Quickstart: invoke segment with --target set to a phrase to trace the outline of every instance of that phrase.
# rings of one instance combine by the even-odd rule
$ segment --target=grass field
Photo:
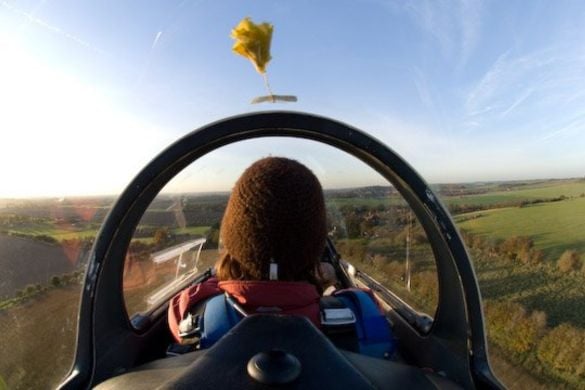
[[[471,252],[480,287],[481,294],[484,299],[503,301],[512,301],[520,303],[529,310],[536,310],[545,312],[547,316],[547,324],[553,328],[561,323],[569,323],[585,329],[585,275],[580,273],[562,274],[555,267],[544,265],[528,267],[523,264],[496,257],[485,257],[475,251]]]
[[[67,251],[63,247],[18,237],[13,237],[0,234],[0,299],[4,298],[13,297],[16,291],[24,288],[28,285],[48,285],[53,276],[75,271],[81,256],[81,252]]]
[[[534,242],[535,248],[543,251],[544,259],[539,263],[527,263],[498,254],[471,248],[471,255],[482,295],[486,302],[512,302],[520,304],[528,313],[544,312],[546,327],[550,330],[562,324],[569,324],[583,330],[585,325],[585,269],[563,272],[557,267],[557,260],[565,250],[576,250],[585,262],[585,195],[585,180],[556,180],[550,181],[515,183],[501,183],[478,187],[467,185],[462,191],[474,192],[485,191],[485,193],[469,195],[445,196],[441,198],[445,205],[465,205],[471,208],[485,208],[485,210],[453,216],[457,226],[472,234],[490,239],[503,240],[516,236],[530,237]],[[570,388],[580,380],[575,377],[560,377],[538,362],[534,350],[529,353],[526,362],[510,354],[506,345],[493,346],[492,353],[495,373],[503,379],[506,386],[514,389],[535,388]],[[349,204],[372,207],[382,204],[388,206],[393,200],[351,198],[333,200],[339,205]],[[384,277],[364,264],[363,269],[384,281]],[[404,298],[408,296],[396,286],[390,286]],[[575,358],[575,365],[583,364],[581,358]],[[397,271],[392,269],[382,271],[391,273]],[[528,203],[537,200],[541,203]]]
[[[171,232],[174,234],[183,234],[198,235],[203,236],[207,233],[210,228],[210,226],[192,226],[190,227],[181,228],[173,229]]]
[[[499,188],[495,191],[491,191],[483,194],[443,197],[442,200],[447,204],[455,204],[460,205],[465,204],[469,204],[485,206],[494,205],[501,203],[506,203],[519,202],[525,200],[543,199],[559,197],[563,195],[567,197],[578,197],[585,193],[585,180],[569,180],[565,181],[554,181],[535,184],[530,184],[520,187],[511,187],[507,190],[503,190]]]
[[[481,292],[484,298],[519,302],[528,309],[544,311],[547,315],[549,325],[555,326],[563,322],[568,322],[580,327],[585,327],[585,275],[581,272],[561,273],[556,266],[556,261],[565,250],[575,250],[585,257],[585,198],[580,196],[557,202],[536,204],[524,207],[513,207],[480,211],[456,216],[455,221],[459,228],[484,237],[503,240],[513,236],[527,236],[533,239],[536,248],[544,251],[545,259],[544,264],[528,265],[495,257],[487,257],[472,250],[475,268],[478,275]],[[581,190],[582,182],[578,182],[551,187],[518,190],[539,197],[545,194],[549,196],[558,196],[561,192],[574,194]]]
[[[38,225],[15,228],[16,229],[8,229],[8,233],[15,233],[33,236],[44,235],[52,237],[58,241],[68,240],[77,238],[81,239],[95,237],[96,234],[99,227],[84,228],[80,229],[68,228],[63,228],[50,224],[38,224]]]
[[[83,228],[79,229],[71,228],[65,228],[45,223],[31,226],[21,227],[13,229],[8,229],[7,233],[13,233],[30,236],[49,236],[59,242],[66,240],[77,239],[94,238],[99,230],[99,226],[93,226],[89,228]],[[206,234],[210,227],[208,226],[192,226],[190,227],[172,229],[169,231],[173,234],[187,234],[203,236]],[[139,241],[147,243],[152,243],[152,237],[142,238],[135,238]]]
[[[558,202],[537,204],[521,208],[517,207],[509,208],[495,209],[459,215],[455,219],[458,227],[472,233],[502,239],[513,236],[528,236],[533,238],[536,248],[543,250],[547,258],[555,260],[561,255],[564,250],[573,249],[585,255],[585,198],[579,197]],[[468,219],[473,216],[479,216],[476,218]]]
[[[67,287],[55,288],[41,293],[19,305],[0,311],[0,344],[2,348],[0,363],[0,385],[3,379],[11,390],[55,388],[67,373],[73,361],[75,344],[78,308],[80,301],[81,285],[72,285]],[[146,285],[139,289],[125,294],[125,298],[129,300],[127,303],[130,308],[137,307],[145,309],[144,299],[156,289],[156,285]],[[204,250],[201,254],[199,268],[202,272],[217,260],[217,250]]]
[[[514,390],[523,390],[527,389],[536,390],[547,390],[553,388],[561,388],[558,383],[549,383],[548,381],[544,383],[540,380],[533,377],[529,371],[521,367],[519,367],[508,362],[505,358],[505,353],[504,353],[493,346],[489,346],[489,358],[491,366],[500,381],[504,383],[507,389]]]
[[[350,206],[355,207],[364,206],[372,208],[377,207],[381,205],[386,207],[393,206],[402,206],[406,205],[405,200],[400,196],[396,195],[392,195],[388,197],[374,198],[349,197],[347,198],[327,198],[326,201],[327,205],[334,205],[337,207]]]
[[[75,346],[76,327],[81,285],[49,290],[22,304],[0,312],[0,345],[2,345],[2,359],[0,359],[0,375],[8,385],[8,389],[36,389],[55,388],[67,373],[72,363]]]
[[[509,204],[526,200],[547,199],[563,196],[568,197],[579,197],[585,193],[585,180],[576,179],[568,180],[541,181],[519,186],[511,185],[507,188],[505,184],[495,185],[477,185],[477,188],[487,192],[479,194],[454,196],[439,196],[446,205],[467,205],[488,206],[500,204]],[[401,196],[395,194],[388,197],[373,198],[363,197],[337,197],[333,196],[325,198],[327,202],[341,207],[345,205],[375,207],[379,205],[389,206],[404,205],[404,201]],[[439,192],[435,187],[435,193]]]

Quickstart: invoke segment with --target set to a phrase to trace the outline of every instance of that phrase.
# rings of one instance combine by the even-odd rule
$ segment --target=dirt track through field
[[[76,270],[76,264],[80,256],[78,248],[67,248],[60,246],[48,244],[24,238],[0,235],[0,298],[14,296],[15,292],[30,284],[48,285],[52,276],[70,272]]]

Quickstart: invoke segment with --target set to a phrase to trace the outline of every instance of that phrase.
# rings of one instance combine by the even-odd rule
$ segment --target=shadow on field
[[[556,263],[562,254],[567,250],[575,250],[581,254],[583,259],[585,256],[585,240],[573,240],[570,246],[566,245],[561,245],[553,247],[550,251],[549,255],[552,260]],[[582,232],[577,233],[582,235]]]
[[[510,266],[496,263],[497,262],[488,263],[490,262],[474,262],[474,268],[479,278],[481,284],[481,279],[489,280],[489,277],[484,274],[489,273],[503,273],[510,269]]]
[[[551,328],[557,326],[562,323],[569,323],[575,326],[585,328],[585,316],[582,314],[585,313],[585,296],[571,298],[567,298],[562,296],[554,296],[549,294],[541,293],[536,294],[524,299],[518,301],[530,310],[538,310],[545,311],[547,315],[547,323]]]
[[[85,258],[85,254],[76,254],[72,260],[68,257],[63,246],[45,243],[26,238],[7,236],[0,233],[0,269],[2,273],[0,280],[0,297],[13,297],[16,291],[30,285],[49,285],[53,276],[75,271],[78,266],[78,259]]]
[[[504,272],[509,272],[510,274],[506,276],[499,277],[496,279],[480,280],[480,290],[483,297],[489,299],[499,299],[508,298],[512,296],[521,296],[526,294],[530,294],[532,289],[541,286],[544,282],[542,273],[537,271],[529,271],[521,273],[511,273],[514,271],[508,267],[498,267]]]

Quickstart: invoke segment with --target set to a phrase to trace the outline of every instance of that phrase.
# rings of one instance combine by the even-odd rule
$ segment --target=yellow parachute
[[[268,96],[261,96],[252,100],[252,103],[273,102],[279,101],[286,102],[297,102],[296,96],[284,95],[273,95],[266,72],[266,66],[271,59],[270,50],[273,31],[273,25],[265,22],[256,25],[248,16],[240,21],[238,25],[231,31],[231,36],[235,41],[231,51],[250,60],[256,69],[263,77],[265,85],[269,94]]]
[[[250,60],[260,74],[266,73],[266,65],[271,60],[270,51],[271,40],[273,31],[273,26],[268,23],[254,24],[249,17],[245,17],[231,32],[231,37],[236,41],[232,48],[234,52]]]

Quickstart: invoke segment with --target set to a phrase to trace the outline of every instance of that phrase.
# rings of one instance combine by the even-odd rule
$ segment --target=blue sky
[[[430,182],[450,182],[585,176],[585,2],[579,1],[299,1],[148,1],[134,2],[102,1],[0,1],[0,108],[1,153],[0,170],[0,196],[25,196],[118,193],[143,165],[172,141],[196,127],[224,117],[257,110],[282,109],[306,111],[335,118],[370,132],[408,160]],[[246,60],[231,53],[230,30],[244,17],[274,23],[273,57],[267,71],[275,93],[298,95],[298,104],[250,106],[250,99],[265,93],[262,80]],[[250,144],[217,153],[233,163],[217,174],[218,181],[199,179],[201,190],[223,189],[250,161],[268,153],[270,144]],[[357,172],[340,156],[312,163],[326,186],[350,185],[352,176],[333,168],[343,160],[349,172]],[[284,153],[292,157],[303,156],[314,147],[298,145]],[[276,142],[274,154],[284,154]]]

